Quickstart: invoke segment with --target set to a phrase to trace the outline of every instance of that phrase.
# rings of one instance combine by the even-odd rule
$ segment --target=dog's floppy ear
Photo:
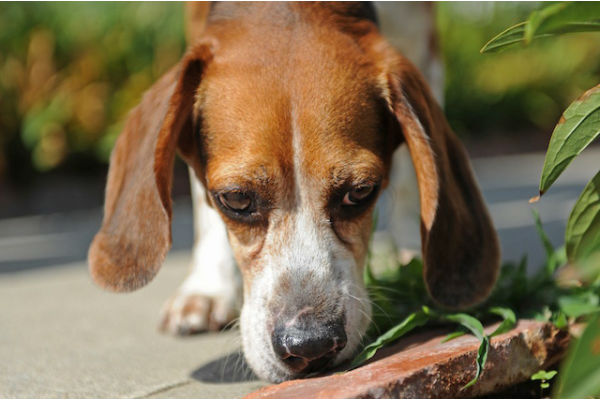
[[[383,57],[383,94],[391,115],[391,129],[393,135],[402,135],[409,149],[416,173],[420,197],[422,250],[424,265],[424,278],[430,295],[437,303],[450,308],[468,307],[484,300],[490,292],[496,280],[499,268],[499,244],[493,225],[473,175],[465,150],[450,128],[441,109],[434,99],[424,79],[412,64],[394,50],[386,46],[386,53]]]
[[[146,92],[138,106],[132,110],[112,152],[106,188],[103,225],[92,242],[88,255],[90,271],[95,282],[104,288],[116,291],[128,291],[137,289],[150,281],[158,271],[171,245],[171,200],[170,196],[173,165],[178,144],[185,143],[189,145],[191,136],[190,121],[194,100],[204,66],[212,54],[210,43],[199,43],[185,55],[180,63],[166,74]],[[190,149],[181,149],[184,154]]]

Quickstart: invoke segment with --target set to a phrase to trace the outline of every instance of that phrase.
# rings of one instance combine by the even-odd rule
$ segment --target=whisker
[[[363,305],[365,304],[364,301],[367,301],[371,306],[375,308],[380,312],[387,318],[391,318],[391,317],[380,305],[375,302],[369,297],[365,299],[360,299],[353,295],[349,293],[345,293],[350,297],[353,298]],[[353,286],[358,287],[357,285],[353,284]]]

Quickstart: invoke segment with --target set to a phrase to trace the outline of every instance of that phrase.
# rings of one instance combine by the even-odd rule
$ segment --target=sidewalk
[[[160,334],[157,330],[160,308],[183,280],[188,268],[192,228],[190,201],[179,200],[175,203],[173,227],[174,247],[161,271],[150,285],[134,293],[119,295],[102,291],[91,283],[84,258],[90,239],[100,223],[100,210],[50,216],[33,216],[0,221],[0,397],[241,397],[262,387],[265,383],[247,378],[240,355],[240,343],[237,329],[217,334],[205,334],[183,339]],[[518,260],[525,251],[529,254],[530,267],[536,267],[543,259],[543,249],[533,227],[528,198],[537,194],[537,184],[543,161],[543,154],[525,154],[512,156],[475,159],[473,164],[501,239],[504,260]],[[597,172],[600,148],[589,149],[577,159],[537,205],[546,229],[555,244],[562,244],[565,222],[569,211],[584,185]],[[60,257],[75,261],[64,264]]]
[[[84,262],[62,266],[2,275],[0,281],[0,397],[194,397],[207,398],[240,397],[262,386],[263,382],[251,381],[220,383],[211,382],[244,375],[237,353],[241,347],[236,328],[223,333],[198,335],[190,338],[180,339],[161,334],[156,330],[161,306],[183,280],[188,267],[188,253],[175,253],[170,255],[157,277],[148,287],[131,294],[119,295],[102,291],[91,282]],[[227,363],[213,364],[202,370],[206,364],[228,355]]]

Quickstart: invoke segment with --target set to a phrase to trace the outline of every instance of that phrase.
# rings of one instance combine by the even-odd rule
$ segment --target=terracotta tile
[[[441,343],[447,332],[423,332],[401,340],[372,362],[355,370],[340,374],[290,381],[263,388],[248,395],[247,398],[388,398],[407,397],[411,398],[450,397],[474,397],[497,391],[527,379],[537,370],[548,367],[560,359],[566,349],[569,337],[567,332],[556,329],[552,325],[530,320],[521,320],[515,329],[492,339],[490,352],[484,372],[477,383],[466,390],[461,390],[474,376],[476,368],[475,359],[479,343],[473,336],[466,335],[445,343]],[[486,330],[489,334],[495,326],[490,326]]]

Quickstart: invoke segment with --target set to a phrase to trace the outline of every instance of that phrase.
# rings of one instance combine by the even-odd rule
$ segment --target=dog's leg
[[[184,335],[209,330],[218,330],[233,320],[237,315],[241,298],[241,279],[228,240],[225,226],[217,212],[207,204],[205,192],[201,184],[190,169],[194,217],[195,242],[193,250],[193,258],[191,272],[177,292],[165,305],[162,318],[161,329],[171,333]]]

